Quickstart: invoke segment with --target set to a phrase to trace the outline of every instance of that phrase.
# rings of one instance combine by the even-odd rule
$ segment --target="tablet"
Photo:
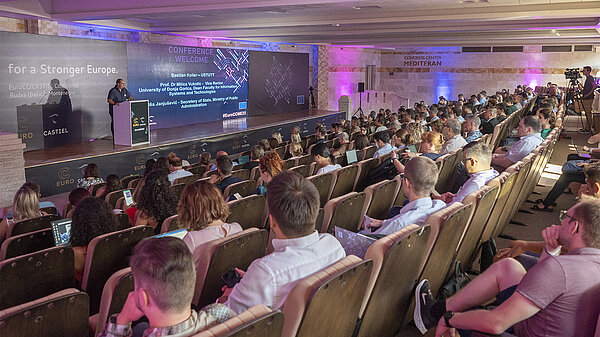
[[[249,162],[249,156],[247,155],[243,155],[245,156],[240,156],[238,159],[238,164],[241,165],[245,164],[245,163]]]
[[[71,225],[72,221],[71,219],[62,219],[60,220],[52,221],[51,224],[55,246],[66,246],[70,244]]]
[[[126,205],[129,206],[133,204],[134,202],[132,195],[130,190],[124,190],[123,193]]]
[[[356,162],[357,162],[357,157],[356,150],[348,150],[345,152],[348,165],[352,164]]]

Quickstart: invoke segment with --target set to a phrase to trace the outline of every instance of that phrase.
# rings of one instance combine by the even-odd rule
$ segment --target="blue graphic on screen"
[[[128,68],[128,80],[126,84],[134,99],[139,100],[146,99],[150,101],[150,124],[153,129],[172,127],[247,116],[246,103],[248,99],[249,50],[146,44],[128,44],[127,50]]]

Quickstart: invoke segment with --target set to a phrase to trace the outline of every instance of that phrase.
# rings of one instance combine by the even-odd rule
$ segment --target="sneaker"
[[[431,316],[430,309],[435,302],[430,290],[430,285],[428,280],[424,278],[418,285],[415,291],[415,300],[416,306],[414,312],[414,320],[415,324],[422,334],[426,333],[428,329],[435,327],[438,323],[438,320]]]
[[[583,134],[590,133],[590,130],[583,128],[579,129],[578,132],[579,134]]]

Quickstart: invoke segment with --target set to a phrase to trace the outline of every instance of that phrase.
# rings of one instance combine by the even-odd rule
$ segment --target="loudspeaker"
[[[363,82],[358,82],[358,93],[359,91],[361,93],[365,91],[365,83]]]

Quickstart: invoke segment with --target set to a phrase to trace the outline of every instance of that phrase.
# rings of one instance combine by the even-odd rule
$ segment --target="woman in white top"
[[[215,185],[205,181],[199,181],[187,186],[186,186],[181,195],[178,206],[178,222],[181,228],[186,228],[188,232],[183,240],[193,254],[198,247],[207,242],[217,239],[242,231],[241,226],[237,223],[226,223],[225,220],[229,214],[229,210],[221,192]]]
[[[321,174],[330,172],[341,168],[340,164],[333,164],[329,148],[327,146],[325,143],[317,143],[312,147],[311,151],[310,151],[314,161],[319,168],[316,174]]]

